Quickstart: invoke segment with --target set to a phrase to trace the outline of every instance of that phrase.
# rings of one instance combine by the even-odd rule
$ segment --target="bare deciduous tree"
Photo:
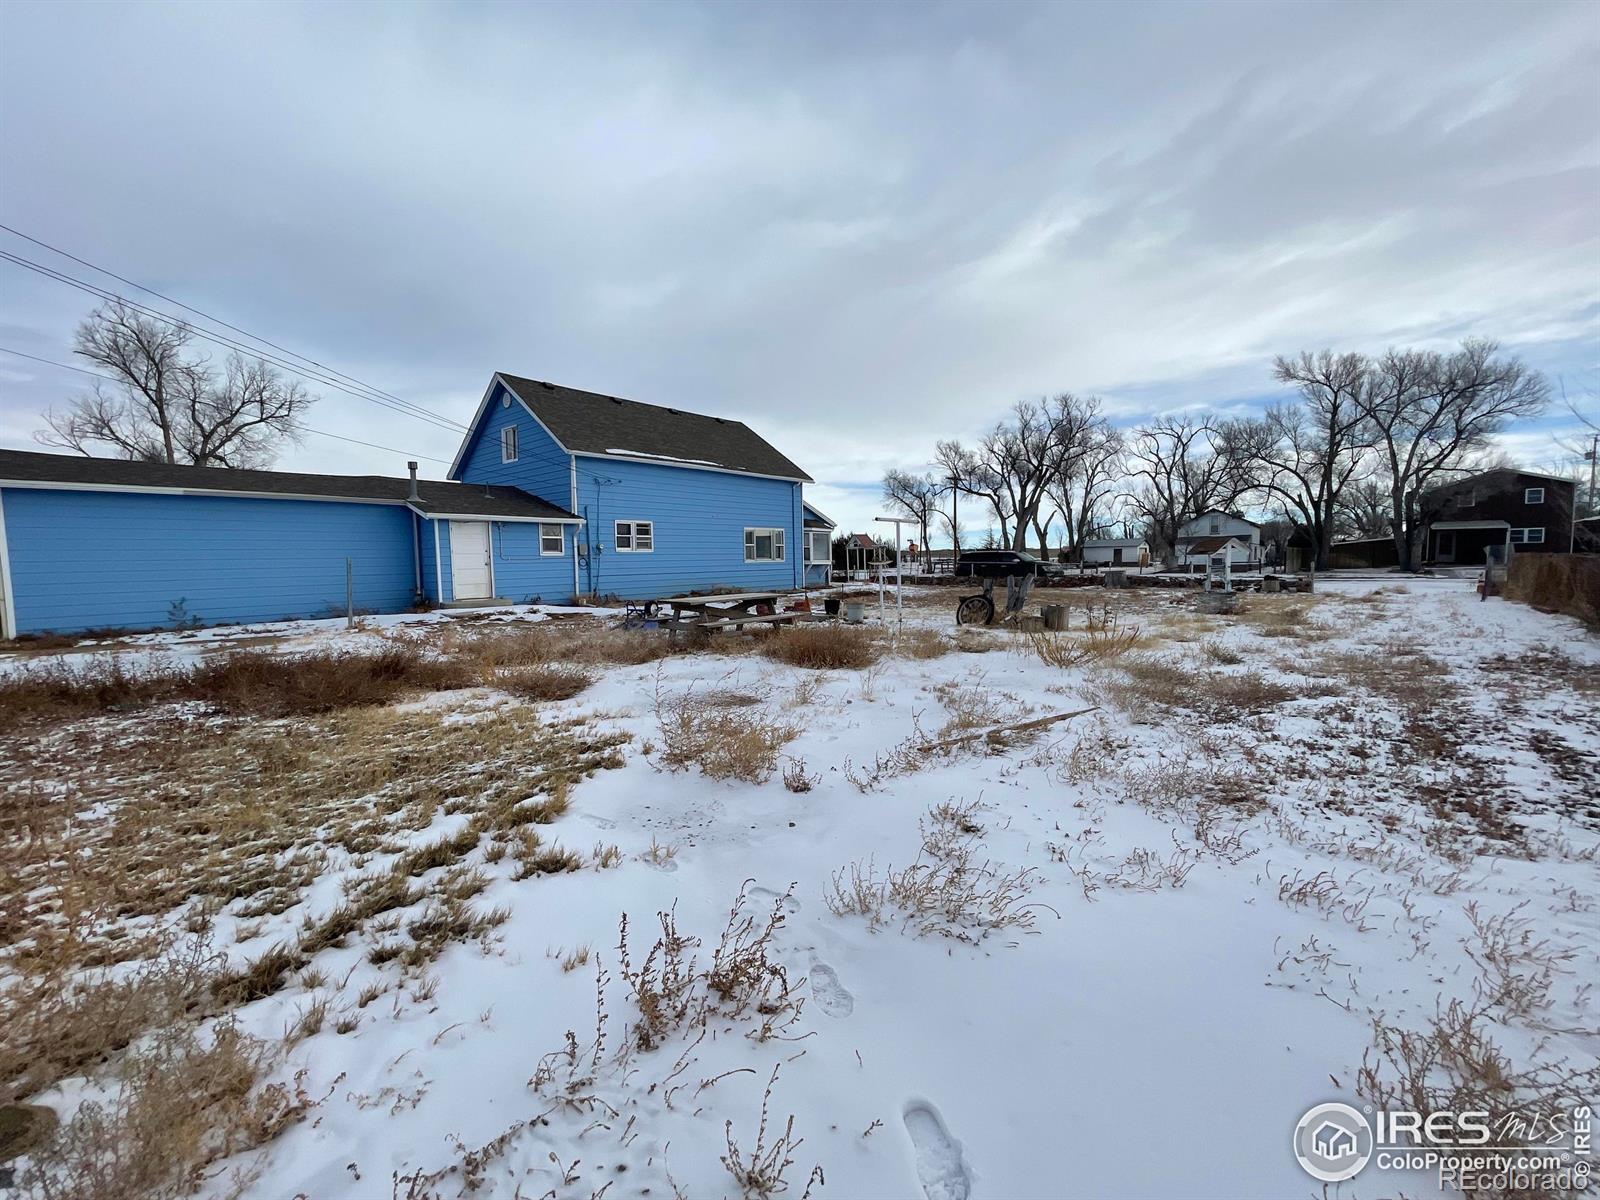
[[[1484,449],[1488,438],[1512,419],[1538,414],[1546,404],[1548,389],[1542,377],[1514,357],[1499,357],[1494,342],[1468,340],[1452,354],[1413,350],[1391,350],[1371,365],[1358,404],[1373,427],[1376,452],[1390,482],[1390,512],[1399,563],[1403,569],[1412,569],[1415,559],[1421,493],[1461,469],[1467,457]]]
[[[98,309],[78,326],[74,352],[110,375],[115,385],[95,384],[92,394],[77,396],[66,408],[46,413],[47,428],[34,435],[39,442],[90,456],[106,446],[119,456],[136,460],[207,466],[258,467],[269,465],[282,443],[299,439],[301,418],[316,398],[264,361],[231,354],[219,373],[206,356],[194,352],[195,333],[186,323],[161,321],[115,299]]]
[[[1098,413],[1098,402],[1091,400],[1095,415],[1084,431],[1084,449],[1067,472],[1051,483],[1050,494],[1057,506],[1066,529],[1068,552],[1081,560],[1083,543],[1091,536],[1096,536],[1111,517],[1107,510],[1124,475],[1124,442],[1121,433]]]
[[[953,548],[960,554],[959,497],[963,494],[986,500],[1000,523],[1002,540],[1009,541],[1009,522],[1011,514],[998,480],[974,451],[953,440],[941,440],[936,445],[936,463],[950,485],[951,511],[945,519],[950,528]]]
[[[1135,431],[1127,448],[1128,477],[1132,486],[1125,499],[1145,524],[1148,536],[1159,543],[1168,566],[1175,560],[1178,532],[1184,523],[1206,511],[1230,505],[1242,489],[1236,460],[1218,452],[1218,428],[1207,419],[1184,416],[1162,416]]]
[[[1295,359],[1280,357],[1274,362],[1276,379],[1299,389],[1300,405],[1271,405],[1262,417],[1231,422],[1223,428],[1224,454],[1234,457],[1241,481],[1281,503],[1291,520],[1313,541],[1316,568],[1327,569],[1336,513],[1342,493],[1362,468],[1365,452],[1371,443],[1371,426],[1360,404],[1369,366],[1361,354],[1336,354],[1326,350],[1316,355],[1304,351]]]
[[[1099,400],[1062,393],[1048,399],[1015,404],[1009,420],[998,423],[982,441],[976,455],[1001,502],[995,506],[1005,532],[1009,516],[1009,549],[1025,551],[1030,526],[1039,538],[1041,556],[1048,555],[1043,507],[1053,484],[1073,471],[1091,446],[1091,434],[1099,421]]]
[[[928,530],[935,516],[939,515],[938,502],[946,487],[933,474],[917,475],[893,468],[884,475],[882,483],[884,500],[918,523],[920,530],[920,541],[926,566],[931,570],[931,550],[928,544]]]
[[[1334,537],[1367,538],[1388,537],[1391,533],[1390,487],[1387,480],[1381,477],[1363,478],[1351,484],[1341,494],[1335,514]]]

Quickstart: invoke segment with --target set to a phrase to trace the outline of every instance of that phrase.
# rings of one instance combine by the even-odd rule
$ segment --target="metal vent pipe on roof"
[[[409,475],[409,483],[408,500],[413,501],[421,500],[418,489],[418,463],[410,460],[407,464]]]

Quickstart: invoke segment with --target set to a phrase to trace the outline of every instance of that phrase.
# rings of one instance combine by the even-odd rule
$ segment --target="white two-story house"
[[[1177,567],[1184,568],[1204,567],[1213,555],[1227,553],[1232,570],[1258,569],[1262,562],[1261,530],[1259,525],[1242,517],[1219,510],[1209,510],[1180,525],[1175,551]]]

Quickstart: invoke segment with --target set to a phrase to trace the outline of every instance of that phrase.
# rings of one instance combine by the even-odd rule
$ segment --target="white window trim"
[[[1531,505],[1537,504],[1542,505],[1545,501],[1545,489],[1542,487],[1525,488],[1524,495],[1524,504]]]
[[[1546,527],[1522,527],[1510,529],[1509,540],[1511,545],[1543,545],[1545,541]],[[1536,538],[1529,535],[1537,533]]]
[[[565,533],[563,525],[542,523],[539,526],[539,543],[541,556],[563,556],[565,552]],[[557,548],[553,550],[547,548],[545,544],[546,539],[550,534],[553,530],[557,541]]]
[[[645,520],[616,520],[614,524],[613,533],[614,537],[613,546],[618,553],[653,553],[654,542],[653,535],[653,521]],[[640,526],[649,530],[644,536],[650,544],[644,547],[638,546]],[[629,545],[624,548],[620,543],[620,532],[623,526],[627,526]]]
[[[830,530],[806,530],[806,565],[831,565],[832,561]],[[814,554],[815,546],[820,538],[824,553],[819,557]]]
[[[745,563],[780,563],[786,561],[787,544],[786,531],[783,527],[745,527],[744,532]],[[761,535],[770,535],[778,552],[775,557],[764,558],[755,556],[755,542]]]
[[[502,427],[500,432],[501,456],[501,463],[509,463],[518,461],[519,453],[517,426],[513,423]]]

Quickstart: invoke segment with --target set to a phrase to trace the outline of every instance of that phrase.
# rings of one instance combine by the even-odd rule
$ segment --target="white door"
[[[493,596],[493,585],[490,558],[489,522],[451,521],[449,525],[452,568],[453,600],[487,599]]]

